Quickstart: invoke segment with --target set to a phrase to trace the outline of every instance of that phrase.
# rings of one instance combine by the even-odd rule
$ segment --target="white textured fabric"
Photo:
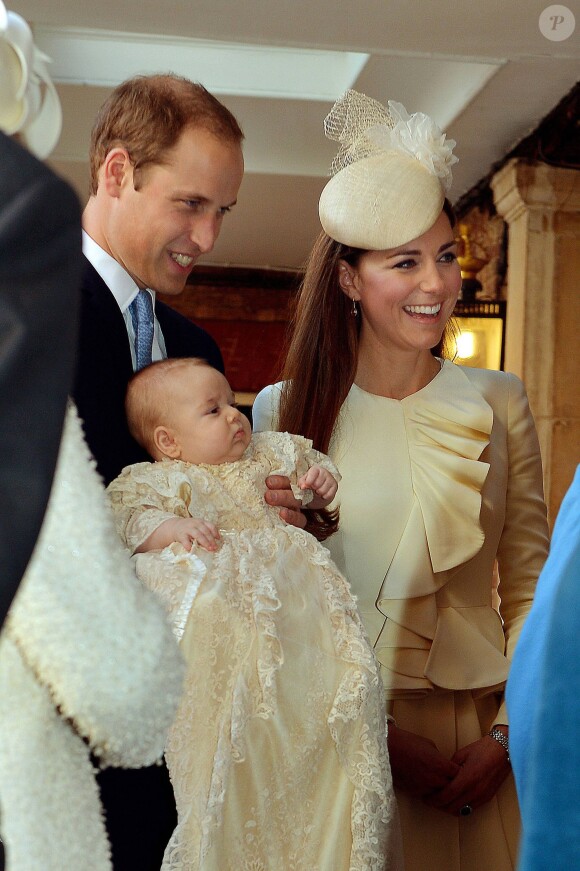
[[[260,868],[301,871],[393,871],[400,868],[398,828],[386,743],[386,723],[379,671],[347,583],[331,561],[327,550],[306,532],[286,525],[264,501],[265,477],[273,472],[287,475],[294,481],[314,462],[336,471],[330,460],[312,449],[309,440],[286,434],[263,433],[255,437],[240,462],[198,467],[177,460],[129,466],[109,488],[121,532],[134,549],[168,516],[200,516],[219,525],[223,541],[215,555],[195,548],[207,571],[201,573],[180,545],[136,556],[139,577],[162,596],[174,620],[181,620],[181,603],[197,586],[181,643],[189,666],[184,696],[170,734],[166,755],[176,796],[179,824],[165,854],[164,871],[253,871]]]
[[[137,580],[126,552],[119,542],[102,487],[83,438],[75,408],[69,407],[52,493],[40,537],[0,638],[0,791],[1,831],[7,854],[7,871],[107,871],[112,866],[90,754],[91,750],[106,764],[134,767],[151,764],[162,755],[166,735],[180,696],[183,677],[183,661],[164,614],[155,598]]]

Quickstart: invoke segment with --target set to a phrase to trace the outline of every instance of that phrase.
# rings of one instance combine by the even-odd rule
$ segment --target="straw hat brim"
[[[443,209],[444,193],[440,180],[412,156],[393,151],[376,154],[353,163],[341,170],[329,180],[322,192],[319,202],[319,216],[324,231],[333,239],[346,245],[367,250],[384,250],[398,247],[420,236],[433,226]]]

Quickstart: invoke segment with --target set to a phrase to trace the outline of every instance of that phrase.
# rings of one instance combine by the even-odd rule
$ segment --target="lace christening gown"
[[[332,563],[327,550],[308,533],[285,524],[264,501],[265,479],[271,472],[290,476],[293,483],[313,462],[337,470],[302,437],[263,432],[255,437],[240,461],[216,466],[195,466],[179,461],[144,463],[127,468],[108,488],[120,531],[133,551],[168,516],[197,516],[218,524],[223,539],[217,553],[188,553],[179,545],[136,556],[137,571],[142,580],[164,599],[188,664],[186,689],[170,736],[166,754],[176,796],[179,821],[165,854],[163,870],[246,871],[361,871],[398,868],[399,840],[386,739],[383,691],[378,669],[347,582]]]

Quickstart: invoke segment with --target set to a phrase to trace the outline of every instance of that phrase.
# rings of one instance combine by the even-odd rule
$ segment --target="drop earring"
[[[353,317],[357,317],[358,313],[357,301],[353,298],[352,299],[352,308],[351,313]]]

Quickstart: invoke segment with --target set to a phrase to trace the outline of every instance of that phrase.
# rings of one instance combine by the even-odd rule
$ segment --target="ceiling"
[[[244,130],[246,173],[236,208],[226,218],[220,240],[204,261],[211,264],[300,269],[318,232],[317,204],[336,145],[323,137],[323,120],[335,98],[349,85],[383,102],[394,98],[411,112],[426,111],[458,144],[451,199],[456,200],[477,183],[514,145],[534,128],[580,78],[580,2],[566,0],[578,26],[568,38],[556,41],[541,34],[538,19],[549,4],[543,0],[346,0],[152,0],[12,0],[7,5],[31,22],[38,42],[54,59],[52,70],[62,100],[64,116],[63,133],[51,163],[74,184],[83,200],[88,196],[86,154],[92,120],[113,85],[129,75],[172,70],[204,83],[234,112]],[[304,54],[293,49],[316,50]]]

